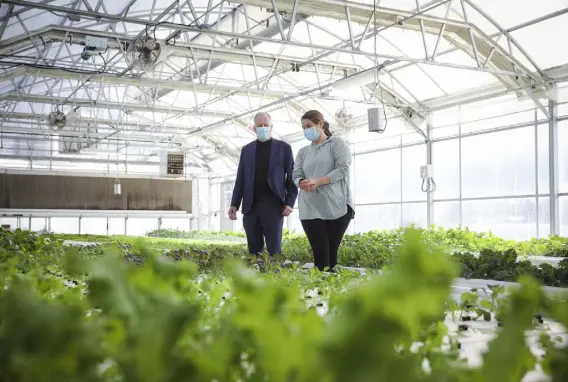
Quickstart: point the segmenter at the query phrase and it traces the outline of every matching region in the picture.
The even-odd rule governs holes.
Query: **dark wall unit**
[[[192,181],[185,181],[161,179],[142,179],[128,178],[120,179],[121,187],[121,195],[114,195],[113,186],[115,182],[115,178],[38,175],[9,174],[0,174],[0,208],[31,209],[117,210],[151,210],[182,211],[191,212],[192,198]]]

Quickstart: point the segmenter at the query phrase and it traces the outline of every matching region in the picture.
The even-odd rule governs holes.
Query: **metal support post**
[[[78,219],[78,233],[80,236],[82,229],[82,216],[79,216]]]
[[[357,162],[356,153],[357,149],[356,148],[356,144],[351,144],[351,147],[350,147],[352,155],[351,159],[353,160],[351,165],[352,171],[350,178],[350,184],[347,186],[351,187],[352,199],[353,206],[354,210],[357,203],[357,191],[355,187],[355,180],[357,175],[356,166],[356,160]],[[348,234],[356,234],[356,221],[354,218],[348,228]],[[350,141],[349,135],[345,138]]]
[[[402,135],[400,135],[399,138],[399,154],[400,152],[399,159],[400,169],[399,173],[400,179],[400,191],[399,195],[400,207],[399,211],[400,213],[400,217],[398,226],[394,228],[403,228],[404,226],[403,218],[404,214],[404,207],[403,198],[404,198],[403,194],[404,192],[402,184],[402,180],[404,176],[404,163],[403,159],[402,140]]]
[[[427,228],[431,227],[434,222],[434,192],[429,189],[427,193]],[[429,122],[427,125],[427,137],[426,141],[427,165],[432,165],[432,127]]]
[[[461,104],[458,108],[459,112],[458,117],[459,121],[458,122],[458,157],[459,179],[459,226],[461,230],[463,227],[463,174],[462,167],[463,169],[462,162],[462,137],[463,139],[462,130],[462,117]]]
[[[534,138],[535,146],[534,144],[535,162],[534,160],[535,168],[535,179],[536,205],[536,237],[539,238],[541,237],[540,210],[540,201],[539,194],[540,196],[539,181],[540,176],[539,171],[539,146],[538,131],[539,127],[538,120],[538,110],[535,109],[534,114]]]
[[[192,181],[192,212],[196,220],[196,225],[195,230],[201,230],[202,212],[202,204],[200,198],[201,191],[200,193],[199,179],[195,177]]]
[[[214,186],[212,182],[210,177],[207,178],[208,196],[207,217],[207,219],[205,223],[206,224],[206,228],[204,229],[211,230],[212,228],[212,220],[214,216],[215,207],[214,204]]]
[[[550,100],[548,105],[549,111],[549,169],[550,213],[550,235],[558,235],[560,230],[559,207],[559,172],[558,149],[558,128],[557,105],[556,101]]]

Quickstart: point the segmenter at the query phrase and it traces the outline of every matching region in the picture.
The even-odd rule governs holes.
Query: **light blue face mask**
[[[263,142],[268,141],[271,137],[271,132],[269,127],[255,127],[255,131],[257,135],[259,141]]]
[[[308,140],[313,142],[317,140],[319,137],[319,135],[316,128],[315,127],[312,127],[304,129],[304,135]]]

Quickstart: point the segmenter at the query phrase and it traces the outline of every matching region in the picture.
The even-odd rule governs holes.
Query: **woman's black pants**
[[[338,251],[340,244],[353,216],[353,211],[349,205],[347,215],[334,220],[315,219],[301,220],[302,225],[309,242],[311,246],[314,257],[314,264],[320,271],[327,267],[331,270],[337,265]]]

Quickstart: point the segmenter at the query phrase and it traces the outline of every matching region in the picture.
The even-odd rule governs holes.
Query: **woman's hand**
[[[319,185],[319,183],[317,179],[305,179],[300,182],[300,188],[304,191],[308,192],[312,192],[316,190],[316,189]]]

